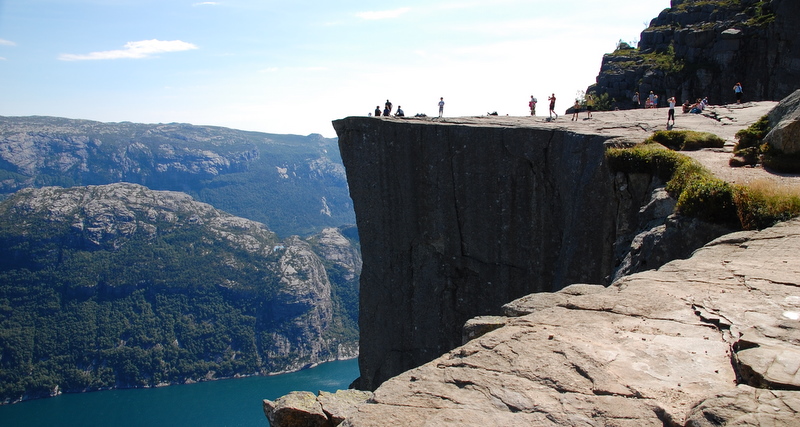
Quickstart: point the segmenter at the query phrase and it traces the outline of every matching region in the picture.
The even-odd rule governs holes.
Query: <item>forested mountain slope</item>
[[[329,229],[306,240],[295,236],[283,240],[260,223],[230,215],[180,192],[154,191],[136,184],[117,184],[68,188],[50,187],[22,190],[0,203],[0,402],[64,392],[120,387],[146,386],[297,369],[307,364],[354,355],[357,350],[357,282],[361,267],[355,232]],[[91,170],[87,163],[65,171]],[[148,176],[136,168],[139,177]]]

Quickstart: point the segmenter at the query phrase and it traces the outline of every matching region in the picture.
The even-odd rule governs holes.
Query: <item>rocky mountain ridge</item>
[[[306,235],[326,227],[355,223],[336,140],[312,134],[306,137],[242,131],[210,126],[198,126],[175,123],[166,124],[110,123],[37,116],[33,117],[0,117],[0,196],[5,197],[22,188],[58,185],[64,187],[130,182],[144,185],[155,190],[181,191],[234,214],[262,222],[283,237],[293,234]]]
[[[225,213],[180,192],[154,191],[137,184],[122,183],[68,188],[54,187],[22,189],[0,204],[0,398],[5,402],[69,392],[119,387],[143,387],[246,375],[291,371],[325,361],[355,357],[357,350],[356,322],[348,311],[357,312],[357,280],[361,264],[356,242],[344,237],[338,229],[329,228],[307,240],[296,236],[281,239],[260,223]],[[336,265],[337,277],[329,276],[327,266]]]
[[[659,14],[641,34],[637,49],[622,42],[615,52],[604,56],[596,84],[589,87],[586,91],[609,95],[619,108],[632,108],[632,95],[638,91],[643,99],[651,91],[660,96],[662,107],[669,96],[675,96],[680,101],[708,97],[712,104],[725,104],[735,102],[734,83],[742,82],[746,101],[768,100],[777,101],[791,94],[800,86],[800,33],[795,21],[800,11],[800,4],[792,0],[671,0],[671,7]]]

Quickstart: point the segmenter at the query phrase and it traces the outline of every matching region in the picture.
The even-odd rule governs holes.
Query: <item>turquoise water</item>
[[[116,390],[75,394],[65,394],[53,398],[28,401],[12,405],[0,406],[0,426],[6,427],[65,426],[75,427],[108,426],[120,427],[131,426],[257,426],[264,427],[269,425],[263,413],[262,399],[274,399],[295,390],[318,392],[318,390],[333,391],[346,388],[358,375],[357,359],[327,363],[298,372],[266,377],[252,377],[149,389]]]

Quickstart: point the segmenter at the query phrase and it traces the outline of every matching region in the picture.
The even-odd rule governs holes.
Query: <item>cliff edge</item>
[[[618,266],[636,264],[638,269],[655,268],[672,259],[688,257],[693,250],[730,230],[673,227],[672,244],[661,238],[657,249],[672,247],[654,260],[638,264],[625,257],[626,248],[641,230],[661,226],[674,207],[657,178],[644,174],[613,174],[605,163],[605,146],[639,143],[663,125],[663,110],[599,112],[590,120],[548,122],[536,117],[469,117],[434,119],[349,117],[334,122],[355,208],[364,261],[360,289],[360,378],[356,386],[370,391],[393,376],[427,362],[461,344],[461,328],[466,321],[476,316],[501,314],[501,305],[530,293],[555,291],[574,283],[608,284],[620,274]],[[768,112],[775,103],[764,103],[729,111],[725,119],[694,115],[682,116],[675,127],[710,131],[727,138]]]

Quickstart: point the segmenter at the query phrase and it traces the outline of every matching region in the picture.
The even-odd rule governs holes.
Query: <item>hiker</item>
[[[395,116],[398,117],[404,117],[404,113],[401,106],[398,106],[397,112],[396,112]]]
[[[672,120],[672,124],[674,127],[675,121],[675,106],[676,102],[674,97],[670,97],[668,100],[669,106],[667,124],[668,128],[669,126],[670,119]]]
[[[573,108],[573,115],[571,119],[571,121],[577,121],[578,119],[578,115],[580,111],[580,104],[578,99],[576,99]]]
[[[737,104],[741,104],[741,100],[743,95],[743,89],[740,82],[739,84],[738,81],[733,88],[734,92],[735,92],[736,100]]]
[[[593,106],[594,104],[593,97],[591,94],[587,95],[586,104],[587,115],[587,119],[591,119],[592,117]]]
[[[650,91],[646,103],[646,108],[654,108],[655,102],[655,95],[653,91]]]
[[[388,106],[384,108],[383,112],[383,116],[390,116],[390,110]]]
[[[374,116],[376,117],[380,117],[381,115],[381,111],[379,107],[380,106],[376,106],[374,112]]]
[[[439,110],[439,117],[442,117],[443,115],[443,109],[445,104],[443,100],[443,97],[440,97],[440,100],[438,104]]]
[[[557,116],[555,117],[557,120],[558,116],[556,112],[555,114],[555,106],[556,98],[554,94],[554,92],[548,99],[550,102],[549,108],[550,118],[551,118],[551,120],[553,115]]]
[[[632,100],[633,102],[634,109],[638,109],[641,108],[641,104],[639,92],[637,90],[633,96]]]
[[[537,100],[533,95],[531,95],[531,99],[529,103],[530,113],[531,116],[535,116],[535,112]]]
[[[385,110],[388,110],[391,115],[392,107],[392,103],[387,99],[386,103],[385,104]]]

